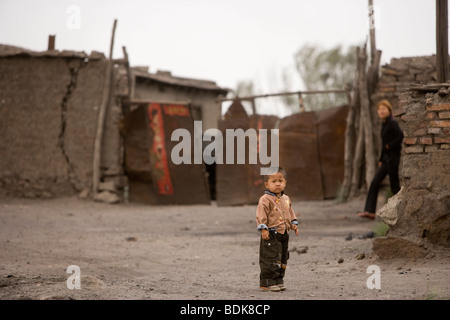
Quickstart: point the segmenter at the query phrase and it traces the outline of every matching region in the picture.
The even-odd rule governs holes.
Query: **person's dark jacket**
[[[384,157],[390,158],[391,157],[400,157],[402,142],[404,135],[397,121],[391,115],[384,121],[381,129],[382,147],[382,151],[380,157],[380,161],[382,161]]]

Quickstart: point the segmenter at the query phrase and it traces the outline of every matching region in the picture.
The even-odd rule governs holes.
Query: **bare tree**
[[[355,73],[357,59],[354,45],[346,50],[340,44],[330,49],[324,49],[318,46],[308,44],[301,47],[295,55],[296,68],[299,73],[307,90],[325,90],[335,88],[345,88],[347,85],[352,84]],[[305,107],[309,110],[320,110],[332,106],[342,105],[347,103],[347,96],[344,94],[322,94],[320,95],[313,95],[305,97]]]

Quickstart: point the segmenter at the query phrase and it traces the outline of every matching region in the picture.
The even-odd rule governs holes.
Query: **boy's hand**
[[[293,225],[292,227],[292,231],[293,229],[297,237],[299,233],[298,226],[297,225]]]
[[[261,231],[261,235],[262,239],[267,240],[271,239],[270,238],[270,235],[268,230],[266,229],[262,229]]]

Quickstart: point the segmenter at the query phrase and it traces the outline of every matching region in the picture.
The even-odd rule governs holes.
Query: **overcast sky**
[[[316,44],[328,49],[340,43],[344,46],[359,45],[365,42],[369,33],[368,0],[154,0],[111,0],[0,0],[0,43],[18,46],[37,51],[46,51],[48,35],[56,34],[56,50],[99,51],[108,56],[110,38],[114,19],[118,20],[115,41],[114,58],[122,58],[122,46],[126,46],[132,66],[150,66],[150,71],[167,70],[176,76],[212,80],[221,86],[235,89],[239,80],[250,80],[254,82],[259,92],[276,91],[275,78],[286,68],[294,68],[294,54],[303,44]],[[435,0],[374,0],[377,46],[382,52],[382,64],[389,62],[391,58],[435,54]],[[304,89],[298,79],[294,79],[296,90]]]

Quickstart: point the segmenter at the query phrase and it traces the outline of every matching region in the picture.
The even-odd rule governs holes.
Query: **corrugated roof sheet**
[[[226,95],[229,90],[218,86],[214,81],[196,79],[180,77],[172,76],[170,72],[164,71],[159,71],[156,73],[150,73],[142,70],[142,68],[132,68],[132,72],[135,77],[140,78],[147,79],[171,85],[189,87],[205,90],[217,91],[222,94]]]

